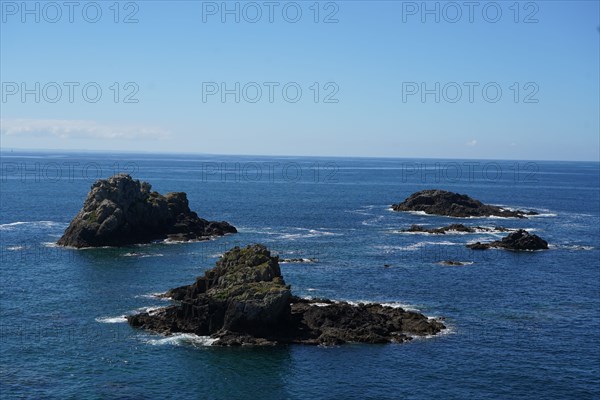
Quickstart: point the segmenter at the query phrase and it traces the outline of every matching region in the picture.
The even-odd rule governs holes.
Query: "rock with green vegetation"
[[[125,174],[119,174],[105,180],[99,180],[93,184],[81,210],[75,217],[58,242],[59,245],[79,248],[86,247],[121,246],[148,242],[165,239],[176,241],[203,240],[228,233],[236,233],[236,228],[226,222],[211,222],[201,218],[194,212],[190,210],[186,193],[168,193],[164,196],[151,190],[151,184],[135,180]]]
[[[164,296],[173,299],[177,304],[149,313],[142,313],[129,316],[128,321],[132,326],[168,335],[180,332],[211,336],[216,339],[214,345],[228,346],[239,345],[268,345],[293,343],[334,345],[349,342],[383,343],[407,341],[414,336],[433,335],[445,328],[441,322],[430,319],[419,313],[376,304],[352,304],[323,299],[313,300],[302,299],[294,296],[282,277],[277,256],[272,256],[269,250],[262,245],[253,245],[245,248],[235,247],[223,255],[214,268],[207,271],[192,284],[169,290]]]

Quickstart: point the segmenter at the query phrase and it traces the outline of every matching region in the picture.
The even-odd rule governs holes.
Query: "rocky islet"
[[[165,295],[177,303],[158,311],[129,316],[128,321],[132,326],[167,335],[178,333],[191,333],[204,336],[211,336],[215,341],[213,345],[229,346],[234,345],[316,344],[335,345],[349,342],[370,343],[405,342],[416,336],[435,335],[446,327],[441,322],[427,317],[420,313],[378,304],[353,304],[325,299],[303,299],[292,295],[291,287],[286,285],[280,270],[277,256],[272,256],[269,250],[262,245],[252,245],[245,248],[236,247],[224,254],[213,269],[207,271],[192,284],[169,290]]]
[[[190,209],[186,193],[180,192],[168,193],[164,196],[153,190],[149,183],[135,180],[128,174],[118,174],[109,178],[96,181],[92,186],[82,208],[72,221],[58,241],[58,245],[79,248],[86,247],[123,246],[150,242],[165,239],[175,241],[205,240],[213,237],[237,232],[235,227],[226,222],[208,221],[200,217]]]
[[[509,218],[527,218],[528,215],[536,215],[537,213],[532,211],[512,210],[508,210],[497,206],[484,204],[478,200],[472,198],[467,195],[436,189],[424,190],[414,193],[400,203],[392,205],[392,210],[397,211],[403,211],[422,212],[429,214],[460,218],[479,217],[486,217],[495,216]]]

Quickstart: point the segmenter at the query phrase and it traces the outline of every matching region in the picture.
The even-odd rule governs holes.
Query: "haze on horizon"
[[[82,1],[74,10],[33,1],[27,10],[21,9],[23,2],[0,1],[0,79],[2,83],[0,122],[0,149],[55,149],[169,153],[326,156],[600,161],[600,3],[587,1],[523,2],[475,2],[472,9],[459,2],[422,2],[274,2],[273,9],[260,2],[228,2],[225,10],[220,2],[121,2],[118,8],[102,2],[99,10]]]

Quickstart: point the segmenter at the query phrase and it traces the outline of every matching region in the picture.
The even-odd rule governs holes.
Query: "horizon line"
[[[512,159],[506,158],[472,158],[450,157],[412,156],[390,156],[338,155],[303,155],[281,154],[246,154],[208,153],[187,151],[169,151],[139,150],[135,151],[129,150],[113,150],[105,149],[97,150],[85,149],[27,148],[20,148],[14,147],[9,150],[2,148],[0,143],[0,154],[5,153],[11,153],[16,150],[25,152],[40,153],[60,152],[69,153],[84,153],[107,154],[113,153],[126,154],[151,155],[184,155],[191,156],[195,155],[202,156],[223,156],[246,157],[279,157],[290,158],[294,157],[301,158],[349,158],[372,159],[413,159],[436,160],[457,160],[512,161],[533,161],[556,162],[571,162],[594,163],[600,163],[600,157],[594,160],[590,159],[586,160],[560,159],[534,159],[516,158]]]

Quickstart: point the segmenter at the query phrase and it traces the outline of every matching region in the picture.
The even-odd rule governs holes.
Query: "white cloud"
[[[477,140],[473,139],[474,140],[471,140],[467,142],[466,143],[467,146],[475,146],[477,144]]]
[[[10,136],[50,136],[65,139],[79,138],[88,139],[164,139],[172,135],[169,131],[156,127],[133,125],[109,125],[87,120],[52,120],[30,119],[0,119],[0,134]]]

